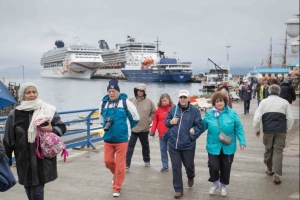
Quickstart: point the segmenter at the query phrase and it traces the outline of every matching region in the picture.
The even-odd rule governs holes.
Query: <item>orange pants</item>
[[[126,164],[126,156],[128,144],[128,142],[118,143],[110,143],[104,142],[104,156],[103,160],[107,168],[114,174],[113,185],[113,190],[116,191],[120,191],[125,178],[126,170],[125,172]]]

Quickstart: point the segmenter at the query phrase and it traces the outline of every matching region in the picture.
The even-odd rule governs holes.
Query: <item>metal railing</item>
[[[89,148],[91,146],[94,150],[95,148],[93,144],[93,143],[104,140],[103,139],[99,134],[99,137],[97,137],[91,138],[91,131],[100,129],[103,127],[102,126],[91,128],[91,121],[100,119],[98,118],[100,117],[94,117],[92,116],[95,111],[98,111],[98,108],[94,108],[90,109],[76,110],[63,111],[59,111],[58,114],[63,115],[78,113],[89,113],[82,119],[76,119],[68,121],[62,121],[67,125],[73,124],[75,123],[86,122],[86,127],[87,128],[74,131],[67,132],[62,136],[64,137],[72,135],[86,132],[86,138],[82,140],[75,142],[67,144],[66,145],[66,149],[77,147],[81,146],[80,147],[82,148],[86,146]],[[6,117],[0,117],[0,122],[4,121],[8,118]],[[0,136],[5,133],[4,132],[4,127],[3,125],[3,130],[0,130]]]

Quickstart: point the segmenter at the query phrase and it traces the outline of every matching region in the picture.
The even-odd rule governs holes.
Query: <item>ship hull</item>
[[[182,83],[186,82],[191,79],[192,72],[174,72],[168,71],[160,72],[158,73],[152,70],[122,70],[122,72],[129,81],[138,82],[177,82]]]
[[[72,63],[66,67],[66,66],[59,67],[43,68],[40,71],[42,77],[61,78],[71,78],[86,79],[90,79],[91,77],[99,67],[101,63],[102,62],[74,62]]]

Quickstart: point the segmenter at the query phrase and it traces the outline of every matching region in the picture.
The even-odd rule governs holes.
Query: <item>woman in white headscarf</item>
[[[57,112],[55,107],[42,101],[39,97],[37,87],[32,83],[29,82],[22,84],[19,90],[19,97],[21,104],[9,113],[6,123],[4,138],[4,143],[6,154],[10,160],[10,166],[12,163],[12,152],[14,151],[15,158],[19,183],[24,186],[28,199],[33,200],[44,200],[44,185],[49,182],[55,180],[57,177],[57,164],[56,157],[40,159],[36,153],[36,143],[37,129],[33,123],[35,120],[49,118],[50,120],[44,126],[40,126],[40,130],[44,132],[52,132],[61,137],[66,132],[66,128]]]

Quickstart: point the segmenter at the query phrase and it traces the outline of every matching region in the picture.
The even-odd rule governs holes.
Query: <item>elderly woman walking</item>
[[[19,90],[19,97],[22,103],[16,109],[12,110],[8,116],[5,128],[4,143],[6,154],[10,160],[10,166],[12,163],[12,152],[14,151],[19,182],[22,185],[24,185],[27,196],[29,200],[44,200],[44,188],[45,184],[56,179],[57,177],[57,161],[56,156],[52,158],[43,157],[44,159],[39,158],[36,153],[36,145],[37,127],[34,126],[34,121],[43,118],[49,118],[47,125],[39,127],[42,132],[52,132],[61,137],[66,131],[66,126],[62,122],[60,117],[57,113],[55,107],[44,102],[39,98],[39,94],[37,88],[33,83],[28,82],[23,84],[22,84]]]
[[[246,146],[246,141],[243,128],[241,123],[237,114],[234,110],[230,109],[228,105],[228,100],[227,96],[223,93],[219,91],[214,93],[212,97],[212,102],[213,108],[207,112],[203,120],[203,131],[208,130],[207,134],[206,147],[208,154],[209,179],[207,180],[213,183],[209,191],[209,195],[213,195],[220,186],[221,190],[221,196],[227,196],[226,185],[229,184],[231,168],[236,150],[236,139],[238,139],[240,144],[240,149],[243,150]],[[221,132],[231,138],[231,144],[225,144],[218,138]]]

